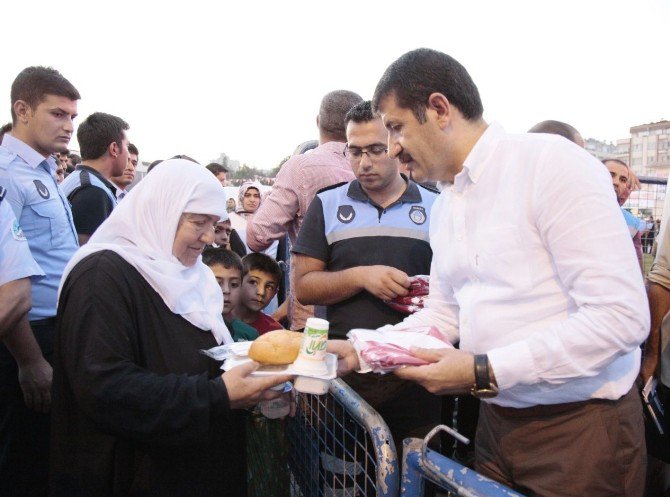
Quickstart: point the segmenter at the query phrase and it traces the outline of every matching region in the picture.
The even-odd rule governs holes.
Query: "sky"
[[[417,47],[429,47],[450,54],[466,67],[480,90],[487,121],[499,121],[509,132],[523,132],[539,121],[552,118],[573,124],[584,137],[610,141],[629,136],[629,127],[670,118],[670,62],[667,32],[670,19],[670,0],[588,1],[500,0],[496,1],[346,0],[327,2],[307,1],[205,2],[201,0],[152,2],[118,0],[111,2],[33,0],[26,2],[2,2],[4,48],[0,76],[0,123],[10,121],[10,89],[13,79],[25,66],[44,65],[56,68],[76,86],[82,95],[75,125],[92,112],[101,111],[120,116],[130,124],[129,138],[140,149],[140,159],[148,162],[184,153],[206,164],[224,151],[230,158],[260,169],[272,169],[302,141],[318,138],[315,121],[321,97],[334,89],[349,89],[369,100],[385,68],[402,54]],[[78,149],[75,137],[69,147]]]

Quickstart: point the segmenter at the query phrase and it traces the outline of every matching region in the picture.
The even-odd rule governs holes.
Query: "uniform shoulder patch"
[[[33,180],[33,182],[36,188],[38,193],[41,197],[45,199],[49,199],[50,197],[50,193],[47,187],[41,181],[36,179],[37,180]]]

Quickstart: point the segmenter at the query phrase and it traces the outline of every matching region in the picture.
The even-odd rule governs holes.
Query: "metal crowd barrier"
[[[381,416],[341,379],[332,381],[328,394],[320,396],[302,394],[298,395],[298,409],[295,417],[288,420],[286,428],[288,447],[288,464],[291,480],[291,497],[364,497],[368,496],[395,497],[399,495],[399,473],[397,453],[390,431]]]
[[[524,497],[521,494],[505,486],[487,478],[464,466],[438,453],[428,449],[428,442],[438,432],[444,430],[454,435],[453,431],[444,426],[438,426],[429,433],[425,439],[411,438],[405,439],[403,444],[402,485],[401,497],[423,497],[426,480],[430,481],[447,492],[446,496],[479,497]],[[437,495],[445,495],[438,492]]]

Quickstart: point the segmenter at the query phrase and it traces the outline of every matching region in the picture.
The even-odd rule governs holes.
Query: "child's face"
[[[242,286],[241,304],[253,311],[259,311],[267,306],[267,305],[277,292],[278,282],[275,277],[263,271],[251,269],[243,279]]]
[[[241,270],[234,268],[227,268],[220,264],[215,264],[209,267],[212,270],[221,289],[224,297],[223,314],[228,316],[232,313],[237,305],[239,305],[240,298],[241,278]]]
[[[229,244],[231,231],[232,231],[231,224],[229,220],[221,222],[216,224],[214,235],[215,238],[214,243],[220,246],[226,246]]]

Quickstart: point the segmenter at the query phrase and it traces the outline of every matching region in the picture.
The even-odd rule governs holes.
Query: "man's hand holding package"
[[[364,289],[373,295],[383,300],[390,300],[399,296],[403,296],[407,295],[410,284],[410,279],[406,273],[398,269],[388,266],[378,265],[372,266],[360,266],[359,270],[363,273],[361,279]]]
[[[474,369],[474,356],[470,353],[451,348],[439,349],[432,349],[412,348],[410,353],[432,364],[421,366],[408,366],[396,370],[395,374],[400,378],[416,382],[432,393],[440,395],[449,394],[469,393],[475,382]]]

